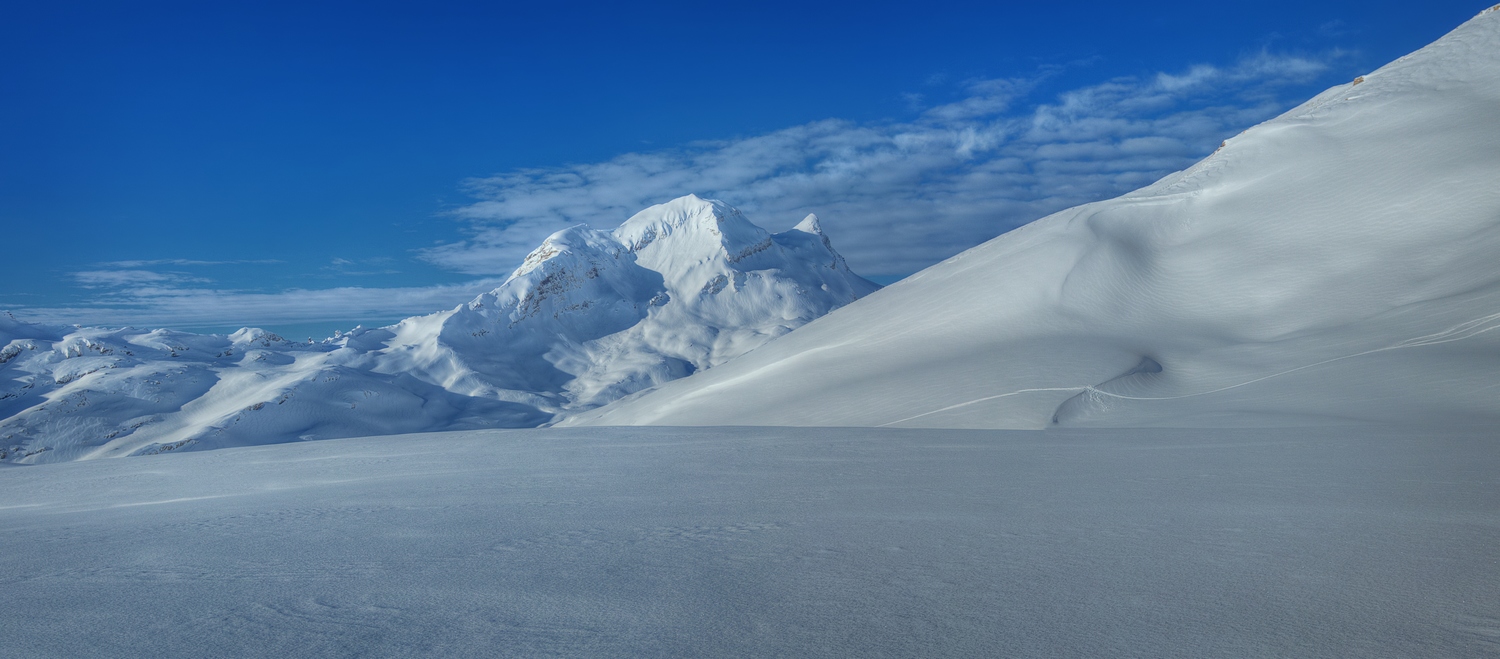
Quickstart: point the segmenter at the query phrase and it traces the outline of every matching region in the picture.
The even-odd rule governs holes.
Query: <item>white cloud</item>
[[[316,323],[339,323],[372,318],[391,319],[449,309],[503,283],[501,278],[488,278],[447,285],[396,288],[342,287],[319,289],[291,289],[272,293],[204,287],[213,281],[177,272],[163,272],[137,269],[89,270],[72,274],[73,279],[85,289],[106,289],[99,296],[72,307],[38,307],[19,305],[13,309],[17,316],[29,322],[115,326],[128,325],[148,327],[247,326]],[[124,264],[224,265],[234,263],[280,263],[264,261],[217,261],[160,260],[114,262]],[[353,260],[333,258],[334,267],[356,264]],[[342,271],[338,274],[382,274]]]
[[[20,319],[40,323],[154,327],[229,326],[267,326],[283,324],[322,322],[341,322],[362,318],[397,318],[451,308],[499,285],[501,279],[482,279],[452,285],[394,288],[345,287],[312,290],[298,289],[269,293],[143,285],[112,291],[108,299],[100,304],[75,307],[19,308],[13,310]]]
[[[772,230],[790,226],[808,212],[817,212],[856,271],[877,276],[912,272],[1049,212],[1126,192],[1188,165],[1213,150],[1222,139],[1289,106],[1274,93],[1281,84],[1308,82],[1328,67],[1316,59],[1259,53],[1226,68],[1200,64],[1178,73],[1113,80],[1060,94],[1053,101],[1015,110],[1038,80],[970,80],[963,100],[926,109],[913,122],[873,124],[825,120],[740,139],[698,143],[677,149],[625,154],[606,161],[561,167],[520,170],[468,182],[468,190],[479,200],[456,213],[470,223],[468,240],[423,250],[423,257],[442,267],[473,274],[507,274],[526,253],[553,231],[582,222],[610,229],[637,210],[690,192],[727,201]]]
[[[519,170],[466,182],[477,201],[455,212],[468,226],[468,239],[423,250],[421,256],[440,267],[485,277],[457,284],[424,287],[296,289],[272,293],[214,289],[203,278],[146,268],[281,263],[273,260],[206,261],[183,259],[116,261],[72,276],[84,288],[108,289],[107,294],[71,307],[18,307],[18,316],[37,322],[180,327],[342,322],[362,318],[395,318],[450,308],[499,285],[529,251],[554,231],[583,221],[607,230],[643,207],[690,193],[725,199],[771,230],[787,229],[809,212],[817,212],[856,271],[869,275],[907,274],[1053,211],[1126,192],[1188,165],[1210,152],[1221,140],[1290,106],[1276,92],[1282,84],[1311,82],[1328,67],[1319,60],[1260,53],[1227,67],[1196,65],[1180,72],[1113,80],[1061,93],[1044,103],[1023,103],[1042,79],[971,80],[962,86],[966,96],[955,102],[917,110],[912,121],[868,124],[831,119],[738,139],[693,143],[680,148],[625,154],[602,162]],[[324,268],[341,275],[394,273],[381,263],[335,258]],[[905,100],[915,105],[931,95],[911,94]],[[352,272],[358,264],[376,269]]]
[[[280,264],[285,262],[280,260],[270,259],[248,260],[205,260],[183,259],[155,259],[151,260],[131,260],[107,262],[99,265],[103,267],[122,268],[139,268],[165,265],[186,266],[207,266],[257,264]]]
[[[180,273],[166,273],[143,270],[99,270],[75,272],[71,276],[81,286],[88,288],[110,288],[128,286],[199,283],[208,283],[209,280]]]
[[[1032,89],[1034,81],[1001,79],[971,81],[967,86],[970,96],[960,101],[931,108],[924,113],[923,119],[939,122],[949,122],[969,120],[996,115],[1010,109],[1011,103]]]

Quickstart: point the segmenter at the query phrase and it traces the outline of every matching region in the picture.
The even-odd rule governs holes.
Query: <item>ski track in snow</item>
[[[1067,392],[1090,393],[1117,399],[1140,401],[1163,401],[1199,397],[1231,390],[1300,371],[1336,362],[1388,351],[1449,343],[1468,339],[1500,328],[1500,312],[1461,323],[1443,331],[1409,339],[1393,345],[1329,359],[1278,372],[1243,382],[1206,391],[1173,396],[1153,397],[1132,396],[1104,391],[1093,385],[1058,387],[1030,388],[983,397],[882,424],[875,427],[889,427],[905,422],[983,402],[1029,393],[1042,392]]]
[[[1087,386],[1028,388],[984,397],[960,403],[886,423],[881,424],[875,427],[889,427],[905,422],[987,401],[1005,398],[1028,393],[1045,392],[1078,392],[1092,390],[1092,385]]]

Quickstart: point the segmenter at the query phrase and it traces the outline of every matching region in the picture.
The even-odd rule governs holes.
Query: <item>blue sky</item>
[[[1039,3],[858,3],[507,4],[249,3],[27,3],[0,1],[0,218],[8,248],[0,266],[0,306],[26,320],[224,331],[251,324],[303,337],[450,307],[496,285],[548,233],[577,222],[610,229],[640,207],[690,193],[721,198],[774,232],[815,211],[855,270],[886,283],[1051,211],[1128,191],[1204,157],[1224,138],[1434,40],[1487,6],[1472,2]]]

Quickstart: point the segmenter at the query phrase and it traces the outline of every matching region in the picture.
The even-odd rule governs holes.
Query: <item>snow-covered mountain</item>
[[[1493,7],[1422,50],[1327,92],[1230,140],[1203,162],[1129,195],[1056,213],[910,277],[732,363],[564,422],[597,424],[786,425],[1040,428],[1052,425],[1255,425],[1364,422],[1500,423],[1500,246],[1500,8]]]
[[[40,462],[363,435],[495,427],[531,427],[723,363],[879,288],[851,272],[812,215],[785,233],[770,234],[724,203],[689,196],[643,210],[609,233],[579,225],[553,234],[498,288],[452,310],[407,319],[387,328],[355,330],[320,342],[302,343],[250,328],[225,336],[158,330],[52,327],[27,324],[0,313],[0,461]]]

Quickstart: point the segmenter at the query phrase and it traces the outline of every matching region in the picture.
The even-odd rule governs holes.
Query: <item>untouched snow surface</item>
[[[1500,654],[1500,457],[1494,436],[1359,430],[1154,430],[668,429],[486,431],[354,439],[0,469],[0,596],[11,616],[0,641],[4,657],[570,656],[1471,657]]]
[[[357,330],[322,342],[296,342],[250,328],[225,337],[160,330],[46,327],[24,323],[0,313],[0,461],[32,463],[403,432],[538,426],[567,411],[586,409],[729,360],[879,288],[851,272],[812,215],[785,233],[769,234],[725,204],[690,195],[640,212],[610,233],[580,225],[554,234],[535,250],[502,286],[450,311],[410,318],[387,328]]]
[[[1212,426],[1382,422],[1500,424],[1500,295],[1500,11],[1488,10],[1435,43],[1350,83],[1330,89],[1284,115],[1244,132],[1199,164],[1126,196],[1057,213],[961,254],[840,310],[730,364],[562,422],[610,425],[780,425],[1038,428],[1049,426]]]

